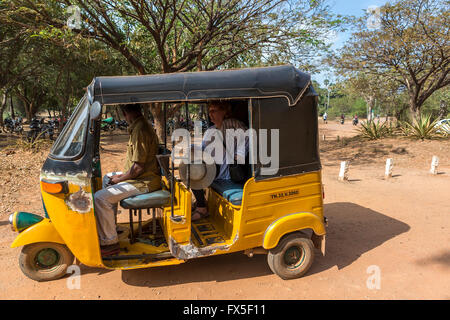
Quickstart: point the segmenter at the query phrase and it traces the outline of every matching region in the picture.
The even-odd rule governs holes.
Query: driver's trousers
[[[119,242],[116,226],[116,218],[118,206],[118,203],[122,200],[129,197],[141,194],[146,193],[138,189],[131,184],[126,182],[122,182],[115,185],[109,185],[109,180],[111,176],[123,173],[119,172],[113,172],[104,176],[103,181],[103,188],[94,194],[94,206],[97,223],[98,234],[101,246],[114,244]]]

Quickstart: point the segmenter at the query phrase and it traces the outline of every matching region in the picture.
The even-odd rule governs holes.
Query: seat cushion
[[[161,207],[169,203],[170,197],[170,192],[163,190],[159,190],[157,191],[143,194],[127,198],[119,202],[121,206],[126,209],[137,209],[154,208]]]
[[[242,204],[243,191],[244,185],[236,183],[230,180],[215,180],[211,186],[212,189],[221,195],[227,200],[233,204],[238,206]]]

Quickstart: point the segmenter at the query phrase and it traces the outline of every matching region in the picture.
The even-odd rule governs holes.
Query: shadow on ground
[[[363,254],[381,245],[385,242],[411,229],[407,224],[367,208],[351,203],[334,203],[325,205],[325,214],[329,221],[327,240],[327,253],[325,257],[318,255],[312,267],[306,276],[325,271],[335,266],[342,269],[353,263]],[[190,260],[183,264],[172,266],[122,271],[122,280],[129,285],[143,287],[157,287],[199,282],[219,282],[253,278],[272,274],[267,264],[266,255],[256,255],[250,259],[242,253],[236,253]]]
[[[422,265],[434,264],[438,264],[445,267],[450,268],[450,251],[446,251],[434,256],[430,258],[422,259],[417,260],[417,264]]]
[[[9,224],[9,220],[5,220],[7,221],[0,221],[0,226],[7,225]]]
[[[154,268],[122,271],[122,280],[129,285],[143,287],[157,287],[177,285],[186,283],[207,282],[220,282],[251,278],[271,275],[272,273],[267,264],[266,255],[255,255],[252,259],[240,252],[229,254],[191,260],[179,265]]]
[[[6,133],[0,133],[0,149],[6,147],[10,146],[15,145],[17,144],[17,140],[21,139],[23,136],[18,135],[14,134]]]
[[[308,274],[318,273],[329,269],[335,266],[340,270],[350,265],[354,262],[362,255],[368,252],[401,234],[410,230],[410,226],[400,221],[386,215],[353,203],[334,203],[325,205],[325,215],[329,221],[329,227],[327,228],[326,249],[326,253],[325,257],[317,255],[316,260]]]

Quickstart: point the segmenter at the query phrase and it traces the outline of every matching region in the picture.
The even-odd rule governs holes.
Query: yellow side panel
[[[278,243],[281,237],[286,234],[294,232],[298,230],[310,228],[314,230],[315,234],[320,236],[326,233],[324,224],[321,219],[317,216],[311,213],[299,213],[295,214],[291,214],[281,218],[276,221],[271,225],[269,227],[265,233],[264,237],[263,248],[266,249],[271,249],[275,247]]]
[[[19,234],[13,242],[11,246],[13,248],[22,246],[33,243],[44,242],[50,242],[64,244],[64,241],[58,233],[53,225],[49,219],[44,219],[38,223],[28,228]]]
[[[42,190],[43,199],[49,216],[54,226],[68,247],[80,262],[88,266],[103,266],[101,258],[93,200],[90,186],[82,186],[69,182],[69,193],[66,195],[55,195],[49,194]]]
[[[235,233],[239,230],[239,226],[241,218],[241,211],[240,207],[235,206],[230,203],[217,193],[211,189],[209,193],[208,202],[208,210],[211,215],[216,227],[223,232],[225,239],[234,239]]]
[[[323,218],[323,208],[321,172],[313,172],[299,175],[260,181],[257,182],[253,179],[249,180],[244,188],[242,212],[240,224],[239,236],[240,244],[238,249],[243,250],[249,248],[262,246],[265,232],[272,223],[280,218],[289,214],[301,212],[313,212],[322,222]],[[303,229],[307,224],[307,216],[305,222],[302,219],[294,221],[292,226],[298,230]]]
[[[182,218],[179,222],[171,220],[171,208],[170,204],[164,208],[163,219],[163,228],[168,244],[171,238],[179,244],[184,244],[189,243],[191,234],[191,192],[186,189],[185,186],[178,182],[175,182],[174,195],[175,193],[174,208],[174,216]]]

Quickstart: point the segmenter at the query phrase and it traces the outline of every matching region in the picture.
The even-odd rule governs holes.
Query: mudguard
[[[324,222],[322,218],[312,213],[306,212],[298,213],[289,214],[280,218],[275,221],[266,229],[263,240],[263,248],[268,250],[276,247],[281,237],[287,234],[305,229],[312,229],[317,236],[324,236],[326,233],[325,226]]]
[[[19,234],[16,238],[11,245],[11,249],[12,248],[18,247],[33,243],[42,242],[50,242],[62,244],[66,244],[65,243],[56,230],[49,219],[43,219],[42,221],[26,229]]]

